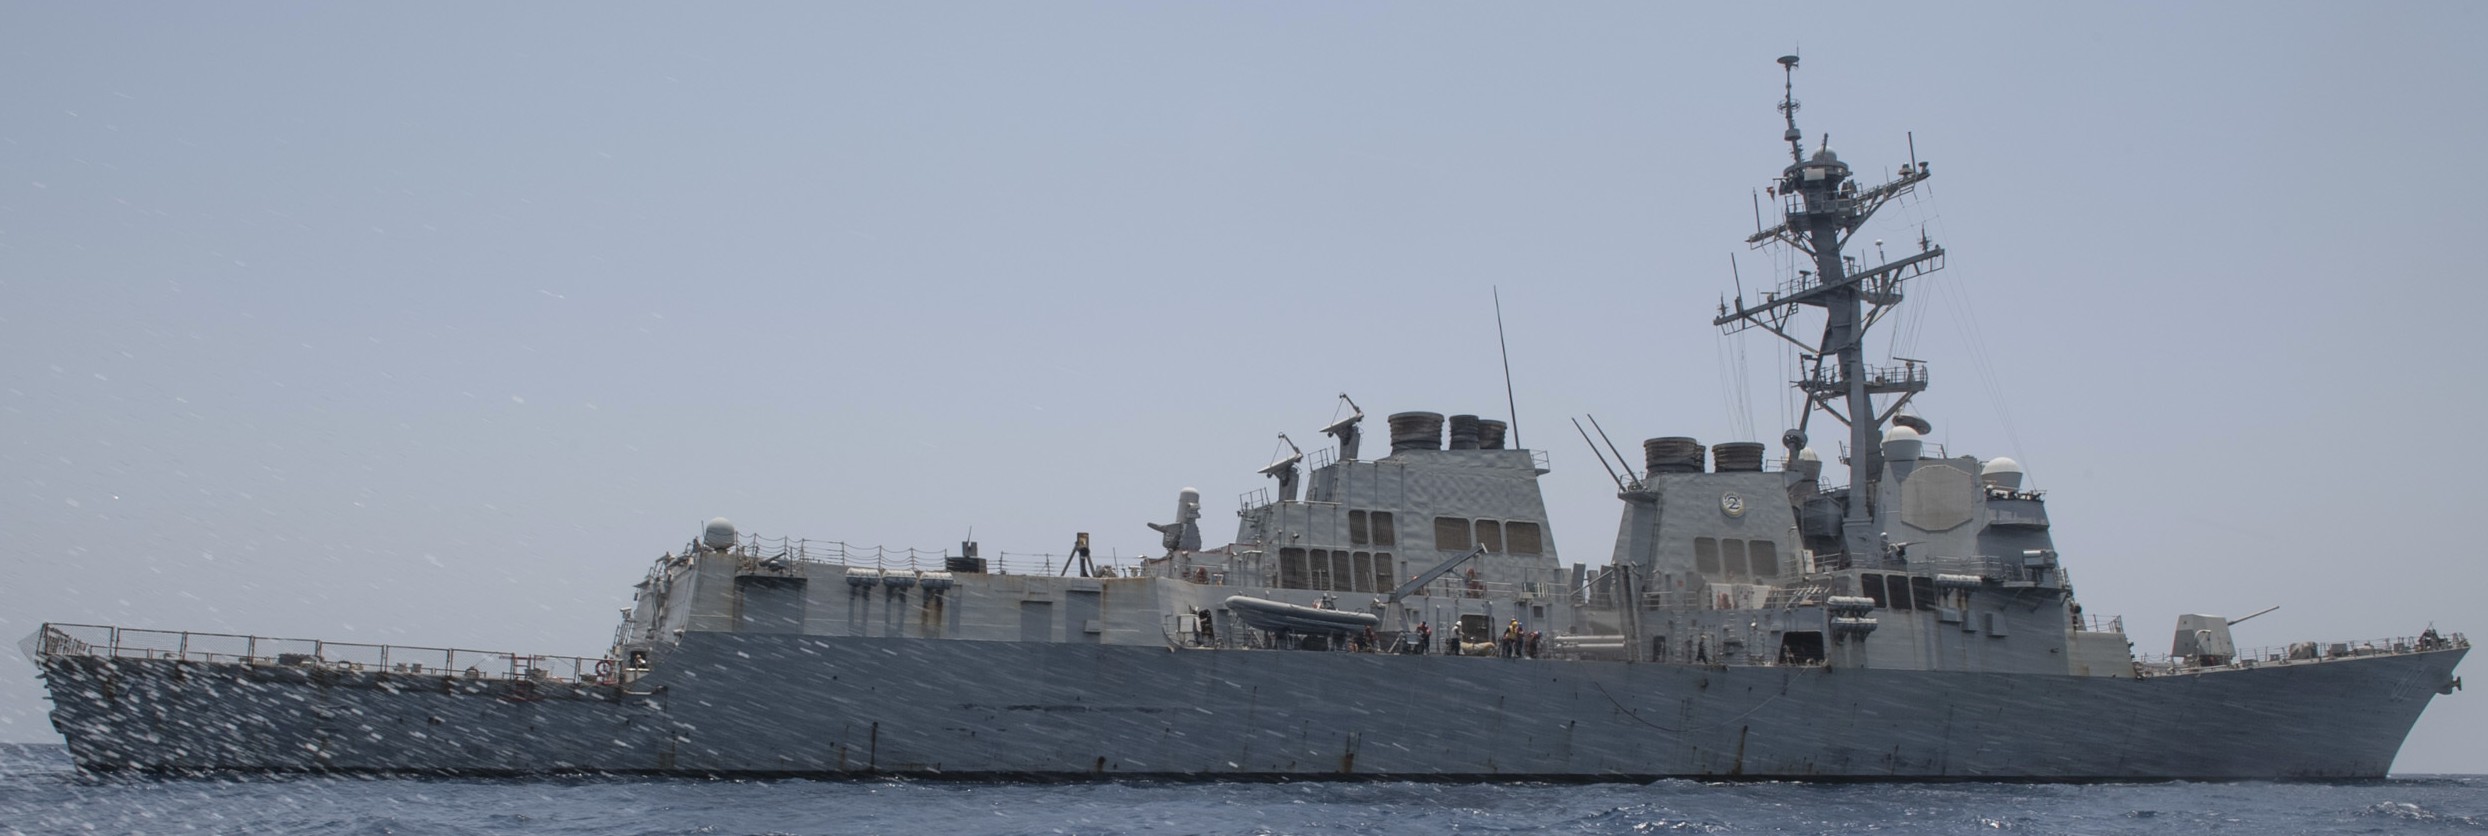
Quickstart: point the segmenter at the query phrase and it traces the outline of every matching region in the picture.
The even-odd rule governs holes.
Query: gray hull
[[[691,633],[662,669],[623,688],[89,656],[47,658],[55,722],[84,768],[157,770],[242,769],[496,773],[599,771],[658,773],[1114,776],[1609,779],[1676,777],[1936,779],[2324,779],[2383,777],[2410,727],[2465,652],[2462,648],[2142,679],[1792,667],[1725,667],[1307,652],[1174,650],[1131,646]]]

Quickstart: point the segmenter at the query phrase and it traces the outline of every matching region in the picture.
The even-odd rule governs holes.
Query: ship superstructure
[[[1764,444],[1736,441],[1708,449],[1689,437],[1645,440],[1645,469],[1618,484],[1625,508],[1613,560],[1619,589],[1636,601],[1622,622],[1648,660],[1703,663],[1722,654],[1881,669],[2132,676],[2132,661],[2121,623],[2084,619],[2058,564],[2042,493],[2024,489],[2021,466],[2008,458],[1949,457],[1923,440],[1932,425],[1903,409],[1930,381],[1925,361],[1869,362],[1865,336],[1903,300],[1907,281],[1943,268],[1945,250],[1921,235],[1914,253],[1866,267],[1845,250],[1878,210],[1931,177],[1931,164],[1912,159],[1887,183],[1863,187],[1827,144],[1807,152],[1793,89],[1796,56],[1779,59],[1788,78],[1780,105],[1791,162],[1766,190],[1781,210],[1781,222],[1753,233],[1749,245],[1793,249],[1799,269],[1760,299],[1724,301],[1713,323],[1732,333],[1758,328],[1797,346],[1803,366],[1794,385],[1806,405],[1797,427],[1784,433],[1782,469],[1766,473]],[[1817,411],[1845,428],[1846,484],[1826,488],[1807,431]],[[1821,330],[1810,337],[1798,330],[1806,308],[1821,311]]]
[[[1199,491],[1181,490],[1159,554],[1132,568],[1098,567],[1082,533],[1060,558],[983,558],[977,544],[907,554],[745,534],[722,518],[650,567],[603,658],[565,658],[51,624],[30,638],[72,753],[86,769],[1014,776],[1323,777],[1606,780],[1662,777],[1961,779],[2349,778],[2382,776],[2431,695],[2451,692],[2467,642],[2459,634],[2239,650],[2222,616],[2182,616],[2167,658],[2136,658],[2121,621],[2083,614],[2050,539],[2045,500],[2010,459],[1945,455],[1903,406],[1929,382],[1925,363],[1869,364],[1862,339],[1914,277],[1942,267],[1943,250],[1922,237],[1914,254],[1864,267],[1843,252],[1878,208],[1932,175],[1915,159],[1890,183],[1862,188],[1828,147],[1808,151],[1796,123],[1792,56],[1781,106],[1792,161],[1769,186],[1783,219],[1749,241],[1802,252],[1807,267],[1758,299],[1723,304],[1715,326],[1766,330],[1803,348],[1806,415],[1773,460],[1762,442],[1651,438],[1616,477],[1622,517],[1607,566],[1562,563],[1538,483],[1551,469],[1504,421],[1416,410],[1388,416],[1389,452],[1364,456],[1364,413],[1344,394],[1327,450],[1288,450],[1260,472],[1275,484],[1241,498],[1233,542],[1204,548]],[[1815,410],[1846,428],[1847,483],[1827,486],[1807,433]],[[1819,335],[1797,330],[1804,308],[1822,311]]]

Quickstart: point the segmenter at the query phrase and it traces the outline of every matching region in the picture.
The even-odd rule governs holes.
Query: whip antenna
[[[1520,434],[1520,427],[1517,416],[1508,355],[1508,344],[1505,339],[1503,322],[1500,308],[1499,287],[1492,288],[1498,333],[1498,343],[1503,365],[1504,378],[1507,390],[1507,416],[1509,420],[1512,439],[1511,447],[1515,449],[1524,449]]]
[[[1590,440],[1588,431],[1582,427],[1578,418],[1571,420],[1577,430],[1599,460],[1603,468],[1609,472],[1619,491],[1626,490],[1626,485],[1622,476],[1618,475],[1614,467],[1609,465],[1606,452],[1599,449],[1596,442]]]

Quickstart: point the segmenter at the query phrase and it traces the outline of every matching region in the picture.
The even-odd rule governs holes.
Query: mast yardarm
[[[1782,203],[1783,223],[1758,231],[1747,240],[1752,247],[1785,246],[1805,254],[1813,264],[1751,304],[1741,297],[1723,306],[1714,323],[1730,334],[1758,326],[1801,347],[1803,367],[1794,385],[1808,400],[1798,428],[1783,437],[1792,461],[1806,445],[1805,428],[1817,408],[1848,428],[1849,481],[1842,527],[1842,546],[1849,555],[1875,555],[1882,547],[1873,505],[1874,485],[1883,468],[1881,449],[1882,426],[1912,397],[1927,386],[1926,365],[1915,360],[1896,365],[1868,366],[1863,349],[1866,332],[1902,299],[1903,282],[1943,267],[1944,250],[1920,236],[1920,252],[1869,268],[1859,268],[1842,254],[1848,240],[1884,203],[1907,192],[1931,175],[1928,164],[1913,159],[1893,181],[1862,190],[1826,142],[1809,156],[1793,117],[1800,105],[1793,95],[1793,73],[1800,59],[1792,55],[1779,58],[1787,78],[1779,108],[1793,160],[1767,192]],[[1800,306],[1820,307],[1826,314],[1819,339],[1808,341],[1792,332]],[[1878,411],[1875,396],[1888,396],[1888,403]]]

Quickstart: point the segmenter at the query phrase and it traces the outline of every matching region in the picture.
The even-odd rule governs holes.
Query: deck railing
[[[2467,637],[2460,633],[2451,633],[2440,636],[2408,636],[2345,642],[2303,642],[2288,646],[2242,649],[2228,663],[2207,667],[2195,665],[2189,657],[2155,654],[2136,656],[2137,671],[2145,675],[2161,675],[2203,670],[2234,669],[2296,664],[2311,664],[2358,657],[2389,655],[2468,647]]]
[[[193,662],[292,666],[489,679],[593,682],[606,678],[613,670],[609,659],[450,648],[439,648],[76,624],[46,623],[21,646],[34,659],[63,656],[176,660]]]
[[[2119,615],[2077,615],[2075,625],[2078,630],[2089,632],[2124,633],[2123,617]]]
[[[842,541],[763,536],[746,533],[732,549],[734,555],[894,571],[945,571],[948,559],[958,556],[953,550],[887,547],[851,544]],[[987,572],[999,574],[1053,575],[1059,573],[1070,554],[996,552],[985,557]],[[1092,555],[1092,561],[1102,568],[1138,563],[1145,555],[1124,556],[1109,553]]]

